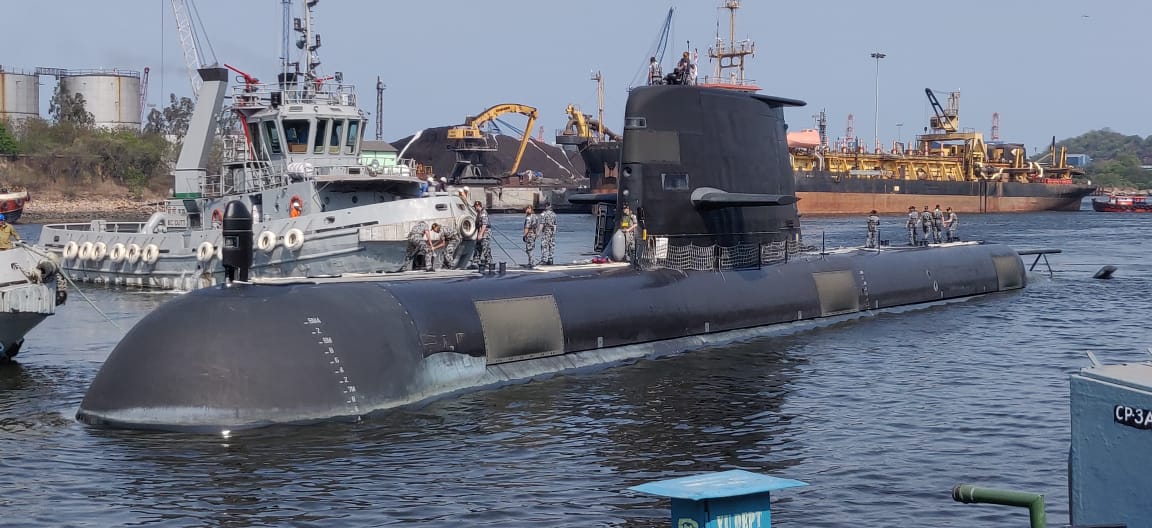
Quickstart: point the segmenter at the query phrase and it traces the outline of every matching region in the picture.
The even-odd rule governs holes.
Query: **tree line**
[[[1152,189],[1152,171],[1144,169],[1141,165],[1152,165],[1152,135],[1145,138],[1135,135],[1125,135],[1106,128],[1099,130],[1095,130],[1058,142],[1057,145],[1067,147],[1069,153],[1087,154],[1092,158],[1092,162],[1086,169],[1086,176],[1094,183],[1101,186],[1132,190],[1143,189]]]
[[[32,118],[13,123],[0,119],[0,156],[9,160],[0,179],[5,186],[21,186],[33,189],[55,188],[70,194],[96,181],[110,181],[128,189],[134,196],[140,197],[146,189],[169,186],[170,166],[178,152],[178,143],[186,133],[194,105],[190,98],[170,95],[169,104],[161,109],[151,109],[142,130],[97,128],[92,113],[88,112],[83,95],[62,93],[58,87],[49,104],[49,119]]]

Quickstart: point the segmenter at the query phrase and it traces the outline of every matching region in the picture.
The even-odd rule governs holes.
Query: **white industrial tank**
[[[60,79],[60,89],[62,93],[83,95],[86,110],[93,115],[96,126],[111,128],[140,128],[141,120],[139,103],[141,87],[141,72],[122,70],[68,70]]]
[[[6,118],[12,122],[18,122],[25,119],[39,117],[39,89],[38,76],[33,73],[18,71],[6,70],[0,67],[0,119]]]

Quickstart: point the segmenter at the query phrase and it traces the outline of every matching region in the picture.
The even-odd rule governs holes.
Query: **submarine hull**
[[[606,364],[697,345],[725,333],[1023,288],[1027,279],[1020,256],[1007,246],[966,243],[930,248],[856,249],[802,257],[757,269],[723,272],[662,270],[641,271],[625,265],[560,267],[547,271],[518,271],[499,276],[474,274],[316,279],[280,283],[240,284],[197,290],[165,304],[141,320],[114,349],[87,391],[76,418],[91,425],[202,431],[235,430],[273,424],[359,417],[375,411],[421,402],[438,396],[561,371]]]

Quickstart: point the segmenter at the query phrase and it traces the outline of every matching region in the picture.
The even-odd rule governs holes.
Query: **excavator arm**
[[[453,140],[481,139],[483,136],[480,127],[505,113],[519,113],[528,117],[528,122],[525,128],[511,172],[515,174],[521,161],[531,134],[533,127],[538,116],[537,109],[530,106],[512,103],[494,105],[477,116],[468,117],[463,125],[457,126],[448,130],[447,138]]]

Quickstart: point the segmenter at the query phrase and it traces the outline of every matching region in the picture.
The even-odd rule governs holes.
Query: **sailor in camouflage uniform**
[[[555,237],[556,231],[557,217],[553,210],[551,203],[546,203],[544,211],[539,215],[541,228],[541,238],[540,242],[541,248],[541,264],[548,265],[554,265],[553,261],[556,243]]]
[[[878,228],[880,221],[880,219],[876,210],[872,210],[867,221],[867,235],[866,248],[873,248],[877,247]]]
[[[955,242],[959,241],[957,234],[957,232],[959,225],[958,219],[956,213],[949,206],[946,211],[946,217],[943,224],[946,230],[948,242]]]
[[[928,245],[931,235],[934,230],[934,218],[932,213],[927,205],[925,205],[921,214],[921,221],[923,236],[922,245]]]
[[[429,239],[429,234],[430,228],[426,222],[420,221],[413,226],[408,234],[408,243],[404,262],[398,271],[406,271],[416,255],[424,255],[424,262],[426,271],[434,271],[434,266],[433,257],[434,253],[432,250]],[[432,224],[437,227],[438,225]]]
[[[629,205],[624,205],[623,208],[619,228],[625,234],[625,246],[626,262],[635,263],[636,249],[636,230],[638,221],[636,215],[632,213]]]
[[[483,270],[490,264],[492,259],[491,252],[491,239],[489,217],[481,201],[475,201],[473,207],[477,214],[476,227],[477,225],[476,245],[472,260],[473,264],[478,266],[479,269]]]
[[[908,210],[909,211],[906,225],[908,232],[908,242],[910,246],[917,246],[917,235],[916,237],[917,229],[916,227],[919,222],[919,214],[914,206],[910,206]]]
[[[455,253],[460,242],[460,237],[457,229],[448,224],[440,226],[440,235],[445,244],[442,252],[442,264],[444,269],[454,269],[457,261]]]
[[[530,206],[525,208],[525,216],[523,228],[523,240],[527,257],[527,267],[532,268],[534,265],[533,252],[535,248],[539,226],[539,217],[534,213],[533,208]]]
[[[935,243],[939,244],[942,240],[942,236],[944,216],[939,204],[937,204],[933,212],[933,236]]]

